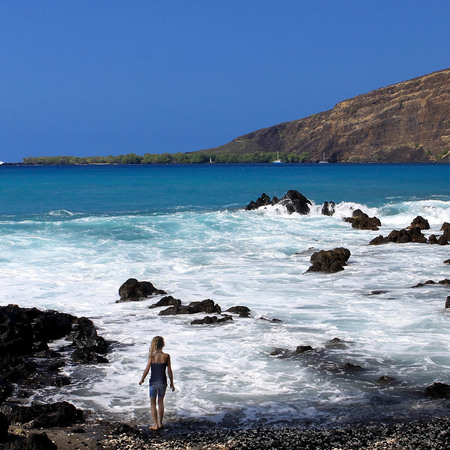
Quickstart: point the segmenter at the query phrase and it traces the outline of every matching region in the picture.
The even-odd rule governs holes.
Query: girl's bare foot
[[[159,427],[155,426],[150,426],[149,429],[152,430],[156,431],[159,430]]]

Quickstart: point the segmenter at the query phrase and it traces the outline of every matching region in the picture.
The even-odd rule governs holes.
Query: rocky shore
[[[47,430],[47,435],[56,444],[58,449],[118,450],[131,449],[135,450],[144,449],[194,449],[198,450],[215,449],[227,450],[248,449],[333,449],[338,450],[355,449],[422,450],[429,449],[442,450],[450,447],[450,418],[445,417],[431,420],[400,423],[359,424],[351,426],[324,428],[305,427],[297,428],[283,427],[248,429],[215,429],[208,431],[182,431],[170,428],[158,433],[121,424],[105,424],[99,423],[72,430],[57,429]],[[17,448],[3,444],[2,449]]]

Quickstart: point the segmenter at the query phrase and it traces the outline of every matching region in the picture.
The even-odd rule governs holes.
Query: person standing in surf
[[[171,366],[171,360],[170,355],[162,351],[165,344],[163,337],[159,336],[155,336],[152,340],[150,348],[148,361],[139,384],[141,386],[150,370],[149,392],[150,396],[151,412],[154,424],[150,429],[154,430],[158,430],[163,427],[164,401],[167,385],[166,369],[169,377],[171,390],[174,391],[173,374]]]

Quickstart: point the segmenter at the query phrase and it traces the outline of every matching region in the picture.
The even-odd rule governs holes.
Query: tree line
[[[171,153],[153,154],[147,153],[143,156],[131,153],[115,156],[110,155],[104,157],[100,156],[86,157],[64,156],[52,156],[28,157],[23,159],[23,164],[30,165],[82,165],[105,164],[203,164],[212,162],[215,163],[270,163],[277,159],[277,154],[273,152],[258,152],[237,154],[229,153],[210,154],[205,152],[195,152],[193,153]],[[300,154],[290,153],[280,154],[280,159],[285,163],[298,163],[311,162],[311,158],[308,152],[304,152]]]

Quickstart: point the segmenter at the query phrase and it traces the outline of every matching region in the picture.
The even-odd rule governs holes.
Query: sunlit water
[[[54,309],[93,319],[101,335],[114,342],[107,366],[66,366],[64,371],[75,379],[71,385],[35,393],[35,398],[66,399],[80,407],[93,409],[101,416],[144,423],[149,420],[147,387],[137,385],[145,366],[150,339],[155,335],[163,335],[173,362],[176,392],[166,394],[168,420],[201,420],[245,426],[267,424],[341,421],[448,413],[447,403],[427,400],[422,394],[426,386],[436,381],[449,382],[450,357],[448,337],[450,314],[443,308],[450,289],[439,284],[412,289],[419,281],[450,279],[450,268],[442,262],[450,258],[448,246],[417,244],[367,245],[375,236],[408,226],[418,214],[429,220],[431,227],[425,234],[438,234],[442,223],[450,220],[450,168],[443,166],[298,166],[279,169],[269,166],[17,168],[0,169],[2,196],[0,223],[1,303]],[[185,303],[211,298],[225,310],[234,305],[247,305],[253,317],[213,326],[193,326],[189,322],[204,315],[157,316],[160,309],[149,309],[161,296],[138,302],[116,304],[119,286],[130,277],[149,281]],[[288,189],[297,189],[316,203],[308,216],[288,215],[278,207],[246,212],[242,207],[263,192],[281,197]],[[306,273],[312,251],[344,246],[352,252],[347,268],[336,274]],[[358,207],[380,218],[382,226],[379,232],[356,230],[342,220]],[[316,352],[287,358],[269,355],[274,347],[294,350],[299,345],[311,345]],[[339,201],[334,217],[319,215],[323,200]],[[389,387],[380,387],[375,381],[384,374],[397,380]],[[338,336],[346,345],[331,349],[326,343]],[[364,370],[344,371],[345,363],[360,365]],[[275,323],[262,318],[282,320]]]

